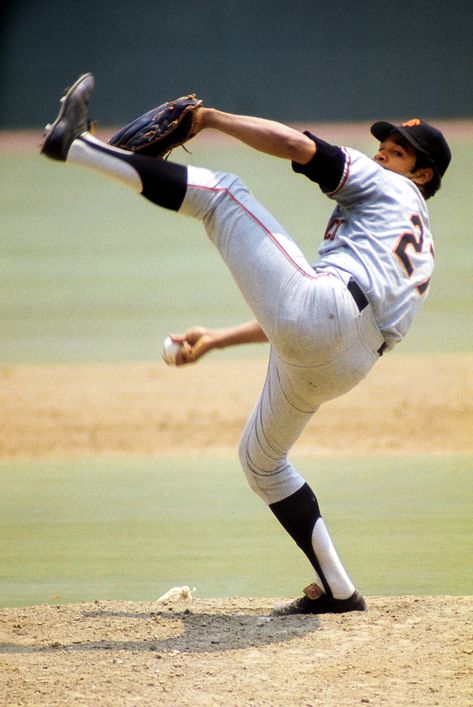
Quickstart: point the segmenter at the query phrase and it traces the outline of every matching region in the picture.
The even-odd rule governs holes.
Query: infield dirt
[[[161,604],[120,602],[0,609],[0,705],[206,706],[307,707],[311,705],[473,705],[473,597],[431,597],[368,597],[369,612],[338,616],[270,618],[275,599],[226,598]],[[4,366],[0,368],[0,457],[4,459],[113,455],[234,454],[240,432],[264,379],[264,360],[210,360],[186,369],[167,368],[163,363],[41,366]],[[473,452],[473,358],[472,354],[435,356],[386,356],[359,388],[320,409],[297,446],[297,452],[317,455],[446,454]]]
[[[344,616],[267,618],[274,600],[256,599],[199,600],[167,607],[155,604],[106,602],[66,606],[48,606],[0,611],[2,641],[0,697],[3,705],[102,705],[225,706],[292,707],[358,705],[471,705],[473,697],[471,681],[472,598],[372,598],[368,613]]]
[[[244,360],[217,360],[204,360],[195,365],[181,368],[169,367],[160,361],[154,363],[0,366],[0,458],[27,458],[57,456],[210,454],[234,454],[245,421],[252,409],[264,380],[266,364],[264,358]],[[314,417],[294,449],[297,453],[323,456],[381,454],[448,454],[473,452],[473,354],[384,356],[364,382],[348,394],[323,406]]]

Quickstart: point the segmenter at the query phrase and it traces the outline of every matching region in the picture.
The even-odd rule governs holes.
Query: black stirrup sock
[[[171,210],[178,211],[184,199],[187,188],[187,166],[167,161],[157,157],[151,157],[137,154],[109,146],[96,140],[92,141],[82,136],[80,140],[86,143],[89,148],[102,154],[129,164],[138,174],[142,184],[141,194],[150,201],[158,205]]]
[[[312,542],[312,535],[316,522],[321,516],[317,499],[306,482],[299,490],[287,498],[269,505],[271,510],[281,524],[305,554],[314,568],[322,583],[324,591],[331,598],[332,592],[323,572],[314,550]]]

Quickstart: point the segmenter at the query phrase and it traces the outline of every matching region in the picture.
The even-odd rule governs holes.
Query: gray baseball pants
[[[251,486],[268,505],[280,501],[300,489],[305,481],[288,460],[288,453],[320,405],[350,390],[365,377],[379,357],[377,352],[383,340],[369,305],[361,313],[342,280],[335,275],[318,273],[310,265],[295,242],[276,220],[256,199],[236,176],[189,166],[187,192],[179,212],[202,221],[208,235],[221,254],[243,296],[269,339],[271,347],[267,376],[259,399],[248,421],[240,442],[239,452],[241,463]]]

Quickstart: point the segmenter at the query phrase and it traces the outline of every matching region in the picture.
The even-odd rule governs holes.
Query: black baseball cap
[[[370,128],[372,135],[382,142],[386,139],[391,132],[395,131],[399,133],[419,152],[428,156],[432,161],[441,176],[443,176],[449,165],[451,158],[451,152],[447,143],[441,131],[416,117],[399,125],[384,121],[375,122]]]

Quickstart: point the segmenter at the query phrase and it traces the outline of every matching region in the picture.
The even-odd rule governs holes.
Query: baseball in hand
[[[182,344],[175,342],[168,335],[163,343],[163,358],[165,362],[169,365],[176,365],[176,357],[182,347]]]

